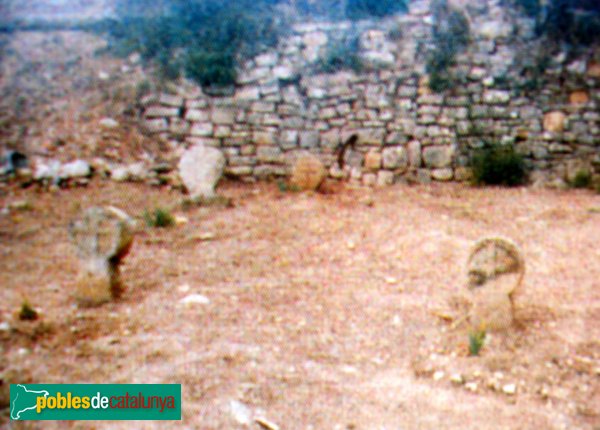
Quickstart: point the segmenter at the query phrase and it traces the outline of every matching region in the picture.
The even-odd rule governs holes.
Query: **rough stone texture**
[[[77,251],[80,263],[80,268],[76,283],[75,297],[80,304],[86,306],[97,306],[120,296],[124,288],[121,282],[119,274],[119,266],[122,260],[128,253],[133,242],[133,230],[136,223],[123,211],[113,207],[94,207],[85,211],[81,218],[71,223],[69,230],[71,240]]]
[[[494,90],[486,90],[483,95],[483,99],[484,103],[493,104],[504,104],[509,102],[511,98],[510,93],[506,91]]]
[[[214,128],[213,124],[212,124],[208,122],[204,123],[194,123],[192,127],[191,128],[190,135],[193,136],[212,136],[214,129]]]
[[[192,198],[211,198],[215,196],[215,188],[223,173],[226,162],[224,155],[220,150],[206,146],[196,145],[185,152],[181,158],[178,168],[180,176],[185,186]]]
[[[318,131],[304,131],[300,133],[300,146],[303,148],[314,148],[318,146],[320,137]]]
[[[323,164],[319,158],[312,154],[308,153],[302,153],[296,160],[292,168],[291,181],[290,179],[291,184],[301,190],[316,190],[324,180],[327,174],[327,172]]]
[[[498,237],[480,239],[474,246],[467,262],[467,267],[469,283],[468,287],[472,293],[472,306],[470,317],[473,328],[481,330],[505,330],[510,328],[513,322],[514,304],[514,297],[520,290],[525,271],[525,263],[520,250],[513,242],[507,239]]]
[[[426,147],[423,151],[423,159],[426,166],[432,168],[445,168],[450,166],[452,162],[454,151],[453,147],[449,146],[436,146],[432,147]]]
[[[225,97],[211,97],[183,86],[175,90],[176,95],[156,94],[145,96],[141,101],[142,122],[148,131],[165,140],[207,145],[222,149],[230,167],[235,167],[236,176],[274,177],[287,174],[280,163],[300,148],[309,150],[327,166],[330,176],[362,179],[363,175],[386,170],[407,179],[467,181],[466,161],[483,139],[499,140],[506,144],[517,143],[528,164],[545,173],[535,176],[550,181],[563,180],[565,164],[573,159],[589,164],[598,156],[600,87],[598,59],[585,57],[570,59],[567,64],[565,52],[555,55],[541,78],[546,84],[540,93],[521,91],[529,78],[522,75],[522,52],[535,52],[540,49],[528,20],[516,20],[495,3],[471,15],[471,42],[466,51],[456,56],[456,65],[450,69],[465,82],[447,91],[432,92],[423,55],[417,56],[417,48],[430,49],[433,20],[428,0],[425,7],[412,8],[401,19],[401,38],[392,40],[389,26],[398,25],[392,18],[382,20],[376,27],[358,25],[355,29],[346,22],[315,22],[293,25],[280,45],[264,52],[240,66],[235,93]],[[330,73],[315,73],[315,63],[326,55],[329,43],[348,31],[355,32],[359,43],[358,54],[367,67],[361,72],[346,70]],[[354,133],[359,137],[355,145],[342,151],[344,142]],[[329,169],[341,153],[346,168]],[[427,10],[425,14],[415,14],[420,9]],[[271,148],[258,150],[263,145]]]
[[[431,175],[432,179],[439,181],[449,181],[453,179],[453,172],[452,168],[443,168],[439,169],[435,169],[431,171]]]
[[[192,122],[208,122],[210,118],[208,112],[203,110],[195,109],[189,109],[186,113],[185,119]]]
[[[363,185],[368,187],[372,187],[376,186],[377,182],[378,175],[374,173],[366,173],[362,175],[362,183]]]
[[[403,169],[407,167],[408,161],[408,153],[404,147],[393,147],[384,149],[382,154],[383,162],[383,168],[388,169]]]
[[[377,185],[380,187],[388,186],[393,184],[394,182],[395,174],[391,171],[385,170],[381,170],[378,172],[377,179]]]
[[[382,164],[382,154],[378,152],[373,151],[369,151],[365,156],[364,163],[365,167],[367,170],[376,171],[380,169]]]
[[[570,103],[575,105],[584,104],[588,103],[590,100],[589,94],[585,91],[576,91],[572,93],[571,93],[569,97],[569,99]]]
[[[422,161],[421,149],[421,145],[419,141],[411,141],[407,146],[407,150],[408,162],[411,167],[417,168],[421,167]]]
[[[556,111],[554,112],[550,112],[544,115],[543,124],[544,130],[551,132],[561,132],[565,130],[565,125],[566,115],[562,112]]]
[[[158,106],[153,106],[148,108],[145,112],[145,116],[148,118],[172,117],[177,117],[179,114],[179,108],[175,108]]]
[[[67,179],[82,178],[90,176],[92,172],[91,166],[86,161],[82,160],[78,160],[62,165],[60,169],[59,176],[63,179]]]
[[[236,115],[235,111],[230,109],[223,109],[217,108],[212,111],[211,119],[214,124],[234,124]]]
[[[279,148],[275,147],[268,146],[264,146],[257,149],[257,158],[259,162],[279,164],[284,162],[284,158],[282,152]]]

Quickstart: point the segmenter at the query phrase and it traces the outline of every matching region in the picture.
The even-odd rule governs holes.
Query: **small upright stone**
[[[80,304],[86,306],[96,306],[119,297],[124,289],[120,279],[119,266],[122,260],[128,253],[133,242],[133,230],[136,223],[123,211],[114,207],[92,207],[84,212],[81,218],[72,222],[69,227],[69,234],[80,261],[80,269],[76,284],[75,297]]]
[[[292,169],[291,184],[301,190],[316,190],[321,185],[327,174],[326,170],[322,162],[314,154],[306,153],[298,157],[294,164]]]
[[[180,176],[192,199],[215,198],[215,188],[223,173],[226,162],[225,158],[221,151],[215,148],[200,145],[196,145],[186,151],[181,158],[178,168]]]

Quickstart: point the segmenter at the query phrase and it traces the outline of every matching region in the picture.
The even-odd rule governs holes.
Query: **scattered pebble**
[[[186,293],[190,291],[191,288],[189,284],[184,284],[178,287],[178,291],[182,293]]]
[[[17,354],[20,356],[24,356],[28,354],[29,352],[29,350],[25,348],[20,348],[17,350]]]
[[[465,384],[465,388],[470,391],[473,392],[477,392],[478,388],[478,383],[476,382],[469,382]]]
[[[112,118],[102,118],[99,122],[99,124],[102,128],[107,129],[115,129],[119,127],[119,122]]]
[[[508,395],[514,395],[516,392],[516,388],[517,390],[516,384],[512,383],[513,384],[507,384],[502,387],[502,392]]]
[[[356,243],[354,241],[350,240],[347,243],[347,245],[348,249],[353,250],[356,248]]]
[[[464,383],[464,379],[462,375],[457,373],[455,373],[450,376],[450,381],[455,384],[460,385],[461,385]]]
[[[394,285],[397,284],[398,280],[395,278],[390,276],[385,278],[385,282],[390,285]]]
[[[174,217],[176,225],[184,225],[188,223],[189,223],[189,219],[186,217],[181,215],[177,215]]]
[[[368,207],[373,207],[375,202],[374,197],[369,195],[362,198],[360,201],[362,204]]]
[[[280,430],[280,427],[276,424],[264,418],[259,417],[255,419],[255,422],[261,427],[266,430]]]
[[[29,201],[25,200],[18,200],[20,201],[15,201],[8,204],[7,208],[10,210],[19,211],[27,210],[31,208],[31,204]]]
[[[445,372],[443,371],[436,371],[433,375],[433,380],[435,381],[439,381],[443,379],[445,375]]]
[[[10,330],[10,324],[7,322],[3,322],[1,323],[0,324],[0,332],[9,332]]]
[[[210,299],[203,295],[199,294],[192,294],[188,296],[187,296],[180,301],[181,304],[186,305],[195,304],[206,305],[210,304]]]
[[[111,179],[115,181],[116,182],[124,182],[128,180],[130,176],[129,173],[128,169],[125,167],[120,166],[120,167],[113,168],[110,173]]]
[[[236,400],[231,400],[229,404],[230,408],[231,414],[234,419],[238,424],[249,426],[252,422],[252,411],[244,404]]]
[[[358,373],[358,371],[355,367],[348,365],[344,365],[341,369],[342,372],[346,374],[354,374]]]
[[[98,78],[103,81],[106,81],[110,79],[110,74],[104,71],[100,71],[98,74]]]
[[[190,236],[190,240],[195,241],[210,241],[215,239],[216,238],[216,234],[212,232],[199,232],[201,233],[197,233]]]

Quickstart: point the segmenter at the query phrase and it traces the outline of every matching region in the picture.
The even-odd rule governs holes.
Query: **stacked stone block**
[[[192,93],[182,88],[179,95],[159,94],[146,97],[143,101],[142,121],[148,131],[178,145],[201,144],[220,148],[227,159],[226,174],[238,178],[269,178],[289,175],[291,162],[298,151],[308,151],[318,156],[328,169],[330,177],[353,179],[369,185],[386,185],[403,178],[444,181],[469,179],[468,161],[472,152],[488,140],[514,144],[534,170],[532,180],[543,182],[566,178],[576,168],[600,169],[600,78],[597,65],[590,59],[566,65],[560,57],[547,70],[548,85],[538,94],[525,94],[510,73],[516,73],[520,50],[534,43],[532,22],[509,16],[508,11],[490,0],[488,13],[470,16],[472,33],[469,49],[456,57],[455,73],[462,78],[459,85],[442,93],[434,93],[429,89],[424,52],[432,47],[432,18],[429,1],[412,1],[409,13],[377,23],[361,23],[357,27],[361,57],[366,66],[364,72],[342,71],[331,74],[317,74],[315,65],[325,55],[329,41],[350,28],[350,23],[307,23],[295,26],[276,49],[262,54],[244,64],[239,73],[235,92],[230,96],[210,97],[197,88]],[[355,165],[337,166],[337,156],[340,146],[352,133],[360,136],[355,149],[360,158]],[[560,67],[573,71],[573,82],[561,82],[556,72]],[[392,28],[399,28],[403,36],[400,40],[391,40]]]

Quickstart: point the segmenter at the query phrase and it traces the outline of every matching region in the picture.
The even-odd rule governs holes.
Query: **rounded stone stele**
[[[326,170],[322,162],[314,155],[307,153],[298,157],[293,166],[290,182],[291,184],[301,190],[316,190],[321,185],[327,174]]]
[[[133,230],[136,223],[123,211],[113,207],[93,207],[86,210],[80,219],[73,221],[69,227],[69,235],[79,258],[79,273],[76,280],[75,296],[79,303],[86,306],[95,306],[119,297],[124,289],[119,276],[119,266],[123,258],[128,254],[133,242]]]
[[[196,145],[185,151],[181,158],[178,166],[181,179],[186,188],[193,199],[210,198],[215,197],[215,188],[217,184],[222,176],[226,163],[225,155],[218,149],[202,145]]]
[[[468,285],[471,292],[472,306],[469,317],[472,327],[479,330],[505,330],[511,327],[514,317],[514,309],[513,296],[521,284],[525,271],[525,264],[521,252],[513,242],[504,238],[493,237],[480,240],[476,243],[471,252],[467,263],[468,279]]]

